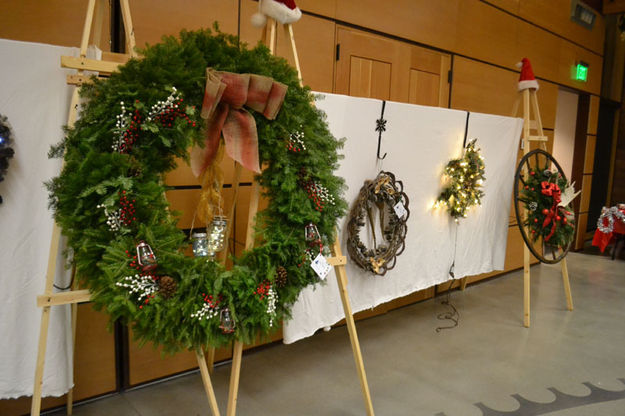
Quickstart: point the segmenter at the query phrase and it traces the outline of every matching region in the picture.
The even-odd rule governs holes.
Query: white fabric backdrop
[[[76,55],[76,49],[0,39],[0,54],[2,61],[0,68],[0,113],[8,117],[15,134],[15,157],[10,160],[8,172],[0,187],[4,202],[0,207],[0,364],[0,399],[32,395],[41,316],[41,309],[36,306],[36,296],[43,294],[53,223],[51,214],[47,209],[47,193],[42,183],[58,174],[61,164],[59,159],[48,160],[47,155],[50,145],[58,142],[63,137],[62,126],[66,123],[71,92],[65,81],[66,71],[60,69],[60,55]],[[72,348],[68,306],[52,307],[43,384],[43,396],[58,396],[68,391],[73,382],[68,363]],[[64,286],[69,281],[63,259],[59,254],[56,283]]]
[[[444,167],[451,158],[460,156],[462,152],[467,113],[463,111],[387,102],[384,117],[387,121],[380,152],[388,156],[380,163],[376,163],[378,133],[374,131],[376,119],[380,117],[382,101],[322,93],[316,105],[326,112],[330,129],[335,137],[346,137],[343,160],[337,174],[345,178],[348,188],[345,197],[352,204],[365,180],[375,178],[380,169],[391,171],[404,185],[404,190],[408,196],[410,213],[405,251],[397,260],[396,266],[383,277],[368,274],[348,260],[346,268],[349,281],[348,288],[353,311],[357,312],[448,280],[450,267],[453,261],[456,229],[458,233],[455,261],[455,277],[459,278],[504,268],[511,193],[518,146],[522,125],[522,119],[470,113],[468,138],[477,138],[485,164],[484,196],[481,207],[473,209],[457,228],[445,210],[431,208],[442,188],[441,178]],[[284,343],[291,343],[311,335],[318,329],[334,324],[344,317],[334,271],[327,276],[327,284],[304,289],[292,310],[293,318],[284,325]],[[340,223],[342,250],[347,256],[345,227],[347,219],[343,218]]]

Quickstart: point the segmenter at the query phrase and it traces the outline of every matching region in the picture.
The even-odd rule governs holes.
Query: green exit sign
[[[577,81],[586,82],[587,81],[588,73],[588,64],[584,62],[580,62],[576,65],[575,69],[575,73],[574,78]]]

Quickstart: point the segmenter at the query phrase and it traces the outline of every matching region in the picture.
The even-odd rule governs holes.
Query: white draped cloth
[[[354,313],[449,280],[450,268],[455,259],[455,279],[501,269],[504,265],[512,188],[522,123],[522,119],[475,113],[470,113],[468,120],[467,141],[476,138],[485,163],[484,196],[481,207],[472,208],[458,226],[443,208],[433,209],[433,205],[442,189],[442,173],[449,160],[462,156],[468,112],[391,102],[385,104],[386,131],[382,133],[380,156],[387,155],[384,160],[377,162],[378,132],[374,130],[381,115],[382,101],[331,94],[320,94],[316,105],[326,113],[330,130],[336,138],[346,138],[343,159],[337,174],[345,178],[348,188],[345,197],[350,205],[354,203],[365,180],[374,179],[380,170],[390,171],[402,182],[409,201],[410,213],[405,251],[397,259],[396,266],[382,277],[363,271],[349,259],[346,267],[349,295]],[[284,343],[291,343],[311,335],[319,329],[333,324],[345,318],[335,276],[333,271],[327,276],[327,284],[304,288],[292,310],[292,319],[284,323]],[[342,250],[346,256],[347,218],[342,218],[339,225]],[[364,235],[364,244],[372,248],[372,240]]]
[[[8,117],[14,131],[15,141],[14,145],[15,155],[9,162],[9,168],[4,181],[0,183],[0,193],[5,201],[0,206],[0,365],[0,399],[32,395],[42,310],[36,306],[36,296],[43,294],[53,225],[52,214],[47,210],[48,196],[43,183],[59,173],[61,160],[46,158],[49,147],[62,139],[72,93],[66,82],[67,71],[60,68],[60,55],[76,55],[76,49],[0,39],[0,53],[2,64],[0,68],[0,113]],[[54,306],[51,313],[43,385],[43,396],[58,396],[64,394],[73,384],[70,360],[72,351],[69,306]],[[56,279],[57,285],[66,285],[69,280],[62,256],[58,253]]]

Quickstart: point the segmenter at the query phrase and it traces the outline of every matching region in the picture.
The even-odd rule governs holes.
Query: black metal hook
[[[382,160],[387,156],[386,152],[381,158],[380,155],[381,144],[382,134],[385,130],[386,132],[386,126],[387,120],[383,119],[385,107],[386,100],[385,102],[383,99],[382,104],[381,115],[379,119],[376,120],[376,126],[375,131],[379,132],[377,152],[377,158],[378,160]]]

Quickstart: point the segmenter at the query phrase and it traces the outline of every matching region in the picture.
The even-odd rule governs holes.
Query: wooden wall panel
[[[605,30],[605,19],[598,13],[596,13],[595,25],[591,31],[570,20],[570,14],[571,0],[552,0],[548,1],[540,0],[520,0],[519,15],[523,18],[573,41],[578,44],[599,54],[603,54],[603,45]]]
[[[337,3],[340,0],[298,0],[297,4],[300,9],[307,12],[313,13],[332,18],[336,16]]]
[[[112,332],[108,331],[109,315],[94,310],[91,303],[78,304],[78,311],[74,371],[74,397],[76,401],[114,391],[116,390],[116,374],[115,359],[114,336]],[[13,400],[0,400],[0,414],[4,416],[23,415],[29,412],[31,404],[31,397],[24,397]],[[48,409],[66,404],[66,396],[60,397],[50,397],[42,399],[42,409]]]
[[[443,49],[448,50],[453,50],[457,35],[463,36],[467,33],[460,34],[457,28],[458,22],[465,17],[459,15],[459,8],[460,0],[433,1],[427,0],[395,0],[389,8],[389,3],[372,0],[342,0],[337,3],[336,18],[341,21],[347,22]]]
[[[164,355],[161,348],[154,348],[152,344],[147,344],[141,347],[136,342],[132,341],[132,334],[130,334],[131,340],[129,343],[129,383],[132,386],[156,379],[197,368],[198,365],[195,352],[187,351],[183,351],[173,355]],[[215,351],[215,362],[226,360],[232,357],[232,352],[230,348],[220,348]]]
[[[485,2],[493,5],[515,15],[519,15],[519,6],[520,0],[484,0]]]
[[[25,41],[45,43],[58,45],[79,47],[81,38],[87,6],[87,2],[80,0],[50,0],[43,2],[36,0],[3,0],[2,5],[2,11],[0,15],[0,38],[4,38]]]
[[[146,43],[153,44],[159,42],[164,35],[177,35],[182,29],[193,30],[207,27],[212,28],[213,22],[218,21],[221,31],[236,35],[238,28],[238,0],[188,0],[184,2],[173,2],[165,0],[132,0],[130,4],[137,46],[144,47]]]
[[[576,237],[574,242],[572,245],[574,250],[579,250],[583,248],[585,239],[588,220],[588,213],[586,212],[578,215],[577,219],[576,230]]]
[[[580,196],[579,211],[581,213],[588,212],[589,208],[591,188],[592,182],[592,175],[583,175],[583,181],[581,187],[582,192]]]
[[[595,152],[597,137],[593,135],[587,135],[585,154],[583,174],[592,174],[594,170],[594,160]]]
[[[535,76],[543,79],[558,80],[559,56],[557,52],[560,46],[561,39],[527,22],[519,21],[518,28],[518,51],[517,62],[524,57],[530,59]]]
[[[560,41],[559,54],[558,81],[563,84],[574,88],[589,92],[596,95],[600,95],[602,68],[602,58],[594,53],[576,46],[562,38]],[[588,80],[586,83],[579,81],[572,80],[572,72],[575,66],[580,60],[589,64]]]
[[[299,57],[304,84],[311,87],[314,91],[327,92],[333,92],[335,52],[335,23],[321,18],[305,15],[293,26],[294,36]],[[277,56],[285,57],[291,65],[295,66],[288,32],[279,27],[278,32],[278,39]]]
[[[499,68],[462,57],[456,57],[454,61],[451,103],[451,108],[479,112],[510,116],[515,102],[518,96],[517,89],[518,74]]]
[[[451,106],[452,108],[507,116],[511,116],[514,104],[519,96],[517,88],[518,78],[517,73],[465,58],[456,57],[454,61]],[[537,94],[543,127],[547,129],[553,129],[555,125],[558,86],[542,80]]]
[[[459,6],[459,14],[460,18],[457,23],[457,35],[454,50],[466,56],[511,68],[522,58],[517,50],[517,38],[519,21],[518,19],[487,4],[476,0],[462,0]]]
[[[593,94],[590,98],[590,105],[588,117],[588,124],[587,133],[593,135],[597,135],[599,113],[600,97]]]

